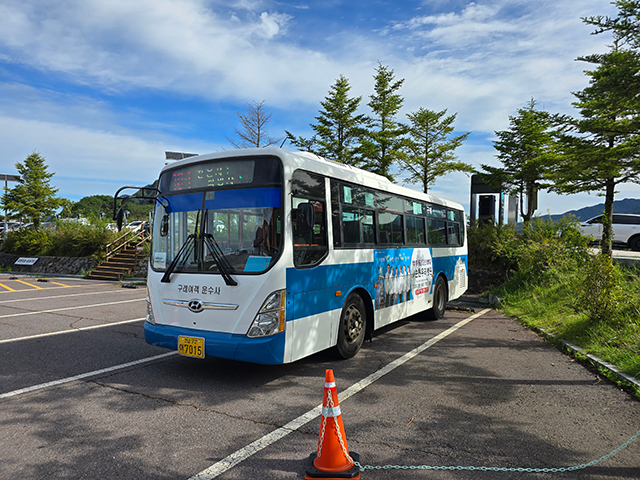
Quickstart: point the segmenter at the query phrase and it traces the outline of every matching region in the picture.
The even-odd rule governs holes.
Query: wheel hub
[[[361,331],[363,327],[363,321],[362,316],[360,312],[356,306],[351,305],[346,309],[345,322],[345,338],[348,343],[352,343],[356,341],[359,336]]]

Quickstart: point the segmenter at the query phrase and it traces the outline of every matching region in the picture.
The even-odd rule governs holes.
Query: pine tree
[[[350,87],[348,79],[341,74],[321,104],[322,108],[316,118],[318,123],[310,125],[315,134],[311,140],[300,137],[296,138],[292,133],[286,131],[287,137],[292,144],[297,147],[345,164],[357,166],[360,162],[359,155],[359,144],[366,118],[363,114],[356,115],[362,97],[349,98]]]
[[[364,133],[362,143],[363,168],[393,180],[393,176],[390,172],[391,165],[401,159],[402,140],[407,131],[407,127],[396,121],[396,115],[403,105],[404,99],[400,94],[396,93],[404,83],[404,79],[395,81],[394,71],[379,63],[375,75],[374,94],[370,96],[371,101],[367,104],[372,110],[373,116],[369,118],[367,124],[368,128]]]
[[[425,194],[434,183],[436,179],[452,171],[473,172],[474,170],[471,165],[458,161],[454,152],[464,142],[471,132],[456,136],[451,136],[457,114],[446,116],[448,110],[438,112],[420,108],[417,112],[413,112],[407,115],[410,121],[408,132],[409,136],[405,143],[402,165],[403,170],[408,171],[410,175],[408,179],[410,183],[421,183]]]
[[[610,256],[612,249],[612,234],[613,204],[617,185],[629,182],[640,183],[640,109],[638,103],[640,88],[638,81],[640,74],[640,55],[634,51],[618,50],[614,47],[613,51],[602,55],[594,55],[580,59],[598,66],[595,70],[585,72],[591,77],[589,86],[574,94],[578,100],[573,105],[580,110],[581,119],[568,119],[567,124],[575,133],[562,135],[563,156],[550,175],[554,182],[552,189],[560,193],[599,192],[605,196],[605,208],[601,246],[603,254]]]
[[[2,199],[2,207],[10,211],[13,218],[28,218],[33,222],[34,228],[38,229],[41,219],[54,214],[57,208],[62,205],[62,200],[54,196],[58,190],[50,185],[50,181],[54,174],[48,172],[44,157],[38,153],[34,152],[25,159],[24,163],[16,162],[16,168],[20,175],[20,179],[15,187],[7,190]]]
[[[548,112],[537,110],[535,100],[531,99],[525,107],[518,109],[518,115],[509,117],[510,123],[509,129],[495,132],[498,140],[493,142],[495,148],[498,152],[497,157],[502,163],[502,167],[481,166],[487,172],[486,181],[510,194],[517,194],[520,198],[520,212],[525,223],[529,223],[537,208],[537,195],[539,190],[548,188],[545,178],[555,142],[552,128],[553,118]],[[524,202],[524,196],[528,198],[525,211]]]

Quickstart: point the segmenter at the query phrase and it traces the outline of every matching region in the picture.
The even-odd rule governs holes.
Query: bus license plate
[[[191,357],[205,359],[205,349],[204,338],[197,337],[179,336],[178,343],[178,353],[182,355]]]

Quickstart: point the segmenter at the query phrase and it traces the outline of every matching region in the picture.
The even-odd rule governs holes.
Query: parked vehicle
[[[125,228],[132,231],[137,231],[143,228],[145,222],[143,221],[133,221],[128,224]]]
[[[618,245],[636,251],[640,251],[640,214],[614,214],[612,223],[613,239],[614,245]],[[602,226],[603,214],[581,223],[580,225],[585,235],[591,235],[597,243],[602,239]]]
[[[146,343],[179,351],[183,355],[202,359],[208,356],[266,364],[289,363],[332,347],[341,358],[352,358],[375,330],[417,313],[431,319],[443,318],[448,301],[461,297],[468,285],[465,215],[462,205],[392,184],[387,178],[315,156],[311,153],[262,148],[220,152],[192,157],[167,165],[158,179],[149,273],[147,318],[144,326]]]

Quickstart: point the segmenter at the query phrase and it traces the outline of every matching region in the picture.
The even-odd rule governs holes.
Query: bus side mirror
[[[123,207],[120,207],[116,215],[116,223],[118,231],[121,231],[123,225],[124,215],[124,211]]]
[[[315,221],[315,212],[314,207],[312,203],[301,203],[297,208],[297,219],[298,229],[302,232],[308,232],[313,230]]]
[[[169,228],[169,216],[168,214],[164,214],[161,220],[160,227],[160,236],[165,238],[168,234]]]

